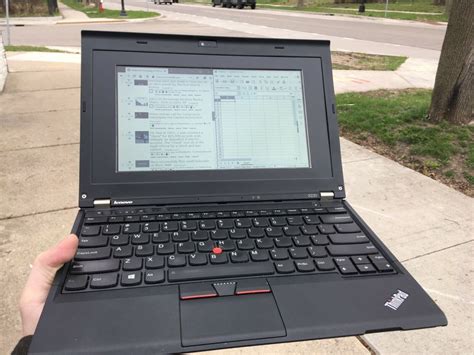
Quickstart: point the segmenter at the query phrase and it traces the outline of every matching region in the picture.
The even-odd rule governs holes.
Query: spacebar
[[[234,264],[213,266],[197,267],[189,267],[181,269],[168,270],[168,279],[170,282],[177,281],[186,281],[208,279],[245,276],[267,275],[275,273],[272,263],[262,263],[254,264]]]

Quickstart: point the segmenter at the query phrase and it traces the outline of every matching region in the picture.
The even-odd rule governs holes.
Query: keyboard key
[[[161,244],[157,244],[156,248],[157,254],[162,255],[170,254],[174,253],[174,244],[170,243],[159,243]]]
[[[219,247],[224,251],[232,251],[236,249],[235,242],[231,240],[221,240],[216,243],[216,245]]]
[[[165,277],[164,270],[155,270],[151,271],[146,271],[145,274],[145,283],[148,284],[155,284],[160,283],[165,281]]]
[[[234,251],[230,253],[230,258],[233,263],[239,263],[248,262],[249,260],[249,256],[247,252],[238,251]]]
[[[248,232],[248,236],[251,238],[261,238],[265,236],[264,229],[262,228],[249,228],[247,232]]]
[[[135,249],[135,255],[143,257],[144,256],[150,256],[154,254],[154,246],[150,244],[145,244],[147,245],[138,245]]]
[[[358,256],[354,257],[354,256],[350,258],[354,264],[369,264],[370,262],[367,256]]]
[[[287,214],[291,215],[295,214],[299,214],[300,212],[300,210],[296,209],[288,209],[287,212]]]
[[[97,237],[80,237],[79,240],[79,248],[102,247],[108,245],[108,238],[105,236],[99,236]]]
[[[214,230],[210,232],[210,236],[212,240],[224,240],[228,238],[228,234],[226,230]]]
[[[128,245],[129,241],[129,236],[127,235],[112,235],[114,236],[110,237],[110,244],[113,246],[117,246]]]
[[[170,282],[181,281],[187,281],[209,279],[217,279],[224,278],[249,276],[270,275],[274,273],[273,266],[269,263],[246,263],[236,264],[230,263],[232,264],[222,265],[218,267],[214,266],[192,267],[173,270],[168,270],[168,278]]]
[[[296,216],[292,217],[287,217],[288,224],[291,226],[302,226],[303,224],[303,220],[301,216]]]
[[[252,227],[251,219],[249,218],[240,218],[235,220],[235,224],[237,228],[248,228]]]
[[[331,271],[335,269],[335,267],[333,261],[329,258],[325,258],[321,259],[315,259],[314,261],[318,270],[323,271]]]
[[[124,221],[124,218],[121,216],[110,216],[112,217],[108,217],[108,222],[111,223],[119,223]]]
[[[247,237],[247,235],[246,230],[242,229],[230,229],[229,231],[229,235],[231,239],[243,239]]]
[[[344,207],[340,206],[338,207],[329,207],[327,208],[327,212],[332,213],[345,213],[346,211],[346,209]]]
[[[249,252],[252,260],[257,262],[270,260],[269,259],[268,251],[264,250],[253,250]]]
[[[234,221],[231,219],[225,219],[221,220],[218,220],[217,224],[220,229],[230,229],[234,228]]]
[[[83,226],[81,231],[81,235],[84,236],[94,236],[99,235],[100,231],[100,226],[96,226],[95,225],[91,226]]]
[[[369,239],[362,233],[348,233],[346,234],[340,234],[330,235],[329,238],[333,244],[357,244],[368,243]]]
[[[282,237],[280,238],[274,238],[275,244],[278,248],[288,248],[293,246],[293,239],[292,241],[291,237]]]
[[[253,225],[256,227],[267,227],[269,226],[269,222],[267,218],[263,218],[259,217],[261,218],[254,218],[253,221]]]
[[[156,220],[161,221],[165,221],[171,219],[171,218],[170,214],[159,214],[155,216],[156,218]]]
[[[320,224],[320,220],[319,220],[318,216],[314,215],[308,215],[303,217],[306,224],[311,225],[315,225]]]
[[[168,261],[168,266],[171,267],[176,267],[185,266],[186,264],[186,256],[184,255],[171,255],[167,257]]]
[[[143,261],[142,258],[125,258],[123,261],[122,269],[125,271],[130,271],[139,270],[141,269],[143,265]]]
[[[76,291],[85,289],[87,286],[88,280],[88,276],[86,275],[71,275],[66,278],[64,286],[65,290],[70,291]]]
[[[130,215],[129,216],[125,216],[124,221],[127,222],[137,222],[141,219],[140,218],[139,216],[132,215],[134,216]]]
[[[288,249],[290,256],[294,259],[303,259],[308,257],[308,254],[306,249],[304,248],[290,248]]]
[[[349,223],[351,224],[336,224],[334,225],[336,229],[339,233],[353,233],[360,232],[360,229],[357,224],[353,223]]]
[[[265,232],[268,237],[281,237],[283,234],[282,228],[278,227],[267,227],[266,229],[265,227]]]
[[[253,240],[248,239],[244,239],[242,240],[238,240],[236,243],[238,249],[243,250],[251,250],[255,249],[255,245]]]
[[[108,224],[103,227],[102,234],[105,235],[111,235],[120,233],[121,227],[119,224]]]
[[[178,222],[172,221],[167,221],[162,224],[162,231],[167,232],[173,232],[178,231]]]
[[[106,288],[115,287],[117,284],[118,274],[116,273],[112,273],[108,274],[92,275],[90,285],[91,288],[95,289]]]
[[[327,256],[327,253],[325,248],[321,246],[317,247],[308,247],[307,250],[311,257],[316,258],[322,258]]]
[[[144,223],[143,226],[142,231],[147,233],[152,232],[158,232],[159,230],[159,223],[157,222],[151,222],[147,223]]]
[[[346,245],[331,245],[327,247],[329,253],[333,256],[349,256],[362,255],[377,254],[378,252],[374,245],[370,243],[366,244],[360,244]]]
[[[217,228],[214,220],[204,220],[199,223],[200,230],[212,230]]]
[[[173,232],[171,233],[171,237],[174,242],[185,242],[189,240],[189,232],[184,232],[180,231],[178,232]]]
[[[334,261],[336,264],[340,272],[344,275],[357,274],[357,271],[354,266],[348,258],[335,258]]]
[[[270,255],[273,260],[284,260],[289,258],[288,251],[285,249],[274,249],[270,250]]]
[[[131,234],[131,243],[134,244],[148,244],[150,240],[149,235],[150,234],[141,233]]]
[[[292,273],[296,270],[295,269],[293,262],[289,261],[278,261],[280,262],[275,262],[275,268],[277,272],[278,273],[283,274],[287,274]]]
[[[195,246],[193,242],[185,242],[181,243],[178,243],[177,245],[178,253],[193,253],[195,250]]]
[[[127,234],[135,233],[139,233],[140,231],[140,224],[124,224],[123,231],[123,233],[129,233]]]
[[[208,232],[199,230],[201,231],[197,231],[191,232],[191,239],[194,241],[204,241],[209,239],[209,235]]]
[[[270,249],[274,247],[274,244],[272,239],[268,238],[258,238],[260,239],[256,239],[256,244],[257,248],[262,249]]]
[[[203,212],[202,214],[202,218],[215,218],[217,217],[216,213],[212,212]]]
[[[130,286],[139,285],[141,282],[141,272],[123,272],[121,276],[121,285],[124,286]]]
[[[276,227],[280,227],[288,225],[287,224],[287,222],[285,218],[283,217],[272,217],[274,218],[270,218],[270,222],[272,226]]]
[[[154,243],[165,243],[169,241],[170,240],[169,233],[167,232],[161,232],[157,233],[152,233],[151,235],[153,244]]]
[[[212,253],[209,255],[210,263],[215,264],[224,264],[228,262],[227,254],[223,253],[219,254],[214,254]]]
[[[199,242],[197,243],[197,247],[199,252],[211,252],[214,247],[214,243],[211,241],[202,241],[204,242]]]
[[[147,256],[149,257],[145,258],[145,268],[148,269],[154,269],[163,268],[164,266],[164,258],[160,256]]]
[[[153,221],[157,218],[153,215],[142,215],[140,218],[141,221]]]
[[[96,216],[94,217],[86,217],[84,221],[84,224],[99,224],[106,223],[107,221],[107,217],[103,216]]]
[[[207,256],[208,255],[199,253],[197,254],[193,253],[188,256],[188,260],[189,264],[193,266],[202,265],[206,265],[207,263]]]
[[[245,212],[243,211],[232,211],[231,214],[232,217],[241,217],[245,216]]]
[[[327,224],[344,223],[351,223],[352,221],[352,217],[346,214],[339,214],[331,215],[333,214],[329,214],[325,215],[319,216],[323,224]]]
[[[321,234],[332,234],[336,233],[335,229],[334,229],[333,225],[318,225],[318,230],[319,230]]]
[[[329,243],[328,237],[323,235],[319,235],[315,236],[312,236],[311,239],[314,245],[318,246],[322,246],[330,244]]]
[[[295,246],[300,247],[310,246],[311,244],[310,240],[308,236],[295,236],[297,237],[293,237],[293,241]]]
[[[186,216],[186,215],[182,213],[175,213],[171,215],[171,218],[174,220],[181,220],[187,217]]]
[[[181,231],[196,231],[198,226],[196,221],[184,221],[180,222]]]
[[[294,262],[297,270],[301,272],[310,272],[315,270],[315,267],[312,261],[312,260],[307,259],[305,260],[296,261]]]
[[[221,218],[230,217],[230,212],[217,212],[216,215],[217,218]]]
[[[391,264],[381,255],[373,255],[369,256],[369,258],[376,267],[378,271],[383,272],[389,272],[394,271],[394,270]]]
[[[116,259],[117,258],[131,257],[133,253],[133,247],[130,245],[127,245],[123,246],[119,246],[113,249],[113,255]]]
[[[74,258],[74,259],[79,261],[84,260],[91,260],[106,259],[110,257],[111,253],[111,248],[109,247],[106,247],[102,248],[97,248],[93,249],[89,248],[85,249],[78,249]]]
[[[367,273],[375,273],[376,271],[373,265],[372,264],[356,264],[356,267],[360,273],[366,274]]]
[[[186,217],[192,219],[197,219],[201,218],[201,214],[199,213],[187,213]]]
[[[301,227],[301,230],[304,235],[313,235],[318,234],[319,231],[316,225],[306,225]]]
[[[252,211],[248,210],[249,211],[245,211],[246,216],[257,216],[260,214],[256,211]]]
[[[301,234],[300,230],[298,227],[294,226],[286,226],[284,227],[283,228],[284,234],[287,236],[296,236]]]

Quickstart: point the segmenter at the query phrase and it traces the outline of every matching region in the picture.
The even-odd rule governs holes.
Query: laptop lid
[[[345,197],[344,190],[330,57],[329,42],[317,40],[262,39],[82,31],[81,129],[79,206],[91,207],[99,200],[110,200],[112,206],[157,204],[279,200],[320,198],[322,193],[333,193],[336,198]]]

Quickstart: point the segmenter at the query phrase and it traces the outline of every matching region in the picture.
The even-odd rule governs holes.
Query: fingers
[[[55,269],[55,271],[61,267],[64,263],[72,259],[76,252],[78,244],[78,239],[73,233],[61,241],[54,247],[44,252],[37,257],[34,264],[34,267]]]

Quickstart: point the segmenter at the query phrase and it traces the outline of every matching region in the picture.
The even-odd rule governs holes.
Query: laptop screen
[[[214,69],[191,68],[116,66],[117,137],[116,172],[168,171],[300,168],[311,168],[302,76],[301,70]]]

